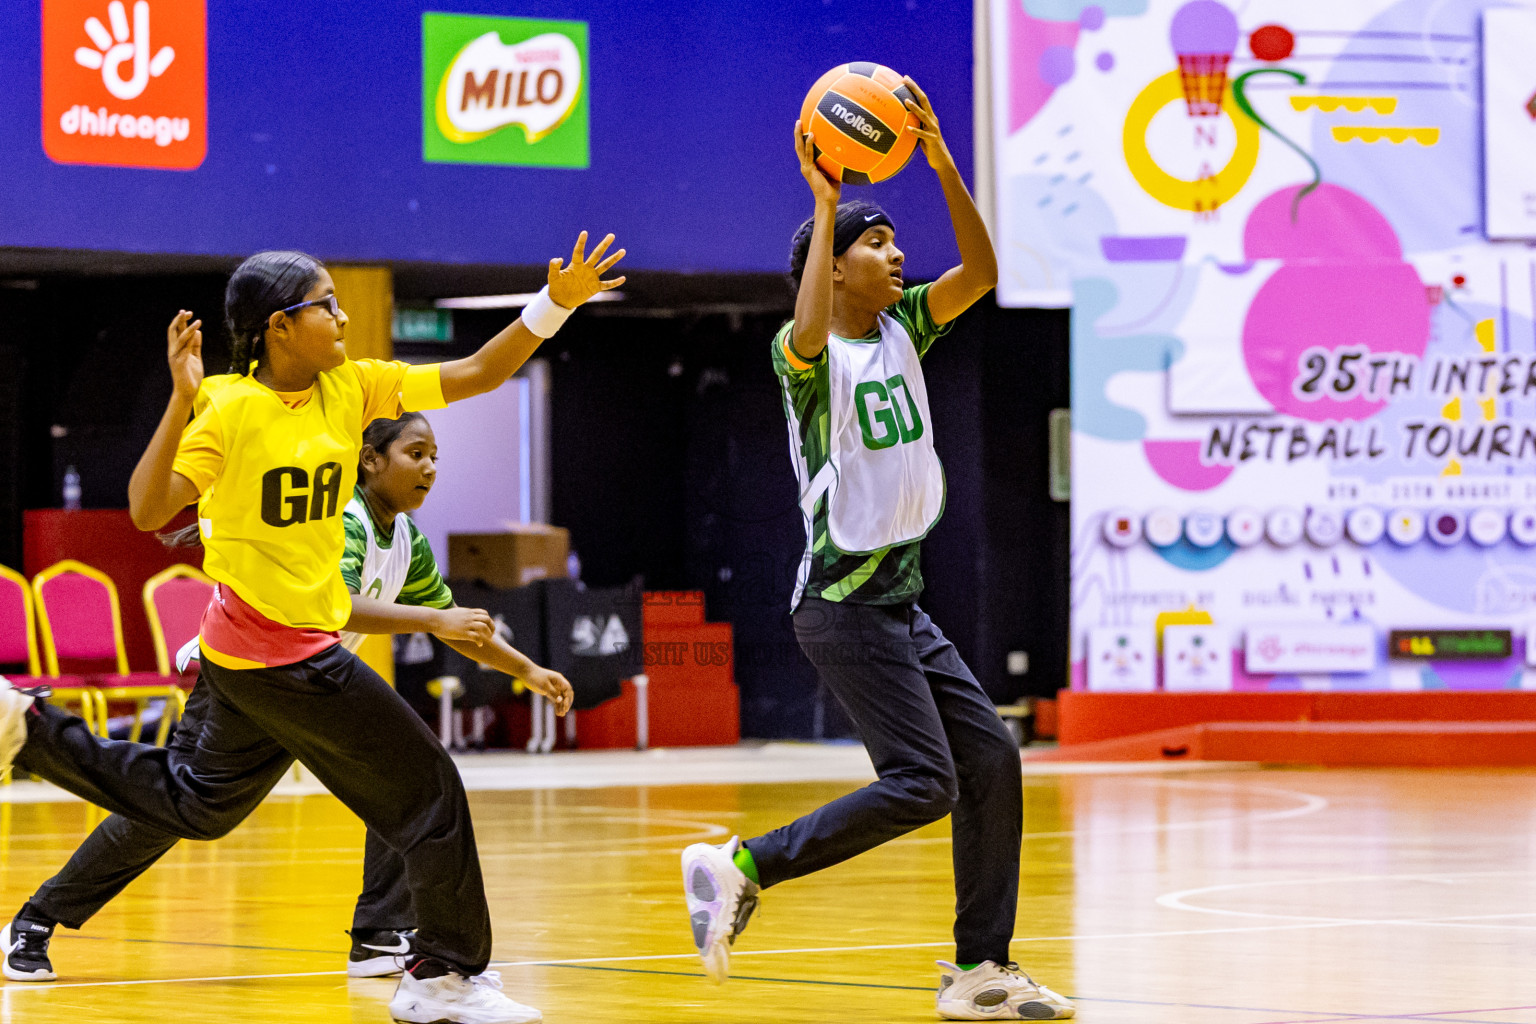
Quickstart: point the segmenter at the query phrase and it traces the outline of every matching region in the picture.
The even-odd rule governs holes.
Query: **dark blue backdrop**
[[[810,208],[792,153],[791,127],[804,93],[822,71],[848,60],[876,60],[913,75],[932,97],[962,172],[970,179],[972,146],[972,0],[778,0],[763,4],[702,0],[578,3],[567,0],[350,2],[208,0],[209,148],[205,164],[191,173],[56,165],[43,154],[40,136],[40,7],[17,0],[0,13],[0,182],[0,245],[230,255],[276,246],[298,246],[331,260],[388,260],[536,264],[567,251],[576,230],[615,231],[636,269],[773,272],[783,269],[789,234]],[[590,25],[591,168],[567,170],[425,164],[421,158],[421,14],[423,10],[583,20]],[[888,205],[917,278],[936,276],[956,255],[937,183],[920,154],[896,180],[870,189],[849,189]]]

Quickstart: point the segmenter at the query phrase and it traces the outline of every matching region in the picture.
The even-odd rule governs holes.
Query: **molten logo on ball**
[[[839,117],[850,126],[872,140],[877,141],[886,133],[870,125],[862,115],[855,114],[840,103],[833,103],[831,110],[832,115]]]
[[[582,86],[582,58],[569,37],[549,32],[515,45],[504,45],[496,32],[489,32],[474,40],[457,55],[440,82],[436,114],[440,131],[453,142],[471,142],[511,125],[521,126],[528,142],[534,143],[556,129],[573,111]]]

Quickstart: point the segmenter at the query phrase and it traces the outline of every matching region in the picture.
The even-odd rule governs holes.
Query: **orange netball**
[[[835,67],[820,78],[805,97],[801,112],[801,127],[812,135],[818,166],[831,178],[850,184],[870,184],[888,179],[900,171],[910,159],[919,140],[906,128],[918,126],[918,119],[904,106],[905,99],[916,99],[895,70],[870,62],[854,62]]]

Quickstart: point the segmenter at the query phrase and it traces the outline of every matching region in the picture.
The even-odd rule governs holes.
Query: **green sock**
[[[733,856],[734,864],[755,884],[759,884],[759,878],[757,869],[751,853],[745,846],[741,846]]]
[[[963,971],[970,971],[981,965],[978,963],[973,963],[971,964],[957,964],[956,966]]]

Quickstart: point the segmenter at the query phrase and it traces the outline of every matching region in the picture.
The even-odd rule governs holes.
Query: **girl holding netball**
[[[951,322],[995,286],[998,266],[987,232],[946,146],[931,103],[909,77],[916,134],[947,202],[962,261],[931,284],[906,287],[893,222],[876,204],[859,201],[839,204],[840,186],[817,169],[812,139],[796,124],[796,151],[814,200],[814,215],[794,234],[789,265],[797,292],[795,316],[775,337],[770,356],[781,383],[807,539],[793,600],[793,622],[799,644],[858,728],[879,780],[766,835],[716,846],[696,843],[682,854],[685,893],[697,946],[709,977],[721,983],[728,974],[730,948],[757,906],[760,889],[824,869],[952,813],[957,912],[955,964],[940,961],[938,1012],[949,1020],[1058,1019],[1074,1016],[1071,1003],[1021,972],[1008,953],[1016,911],[1022,820],[1022,792],[1018,748],[960,655],[920,607],[919,544],[943,512],[945,492],[922,370],[922,358]]]
[[[352,614],[340,635],[342,646],[355,652],[367,633],[431,632],[465,655],[515,678],[553,701],[557,713],[564,714],[572,699],[571,687],[561,674],[539,667],[498,637],[490,616],[481,609],[457,608],[426,540],[408,515],[422,505],[436,479],[437,447],[431,427],[420,413],[408,412],[395,419],[376,419],[364,430],[357,488],[342,515],[346,539],[339,570],[351,596]],[[0,937],[3,973],[11,981],[43,982],[56,979],[48,950],[53,931],[58,924],[77,930],[179,841],[179,835],[115,814],[98,825],[61,871],[35,892]],[[356,978],[398,974],[411,951],[415,921],[402,858],[369,829],[365,842],[363,890],[355,905],[347,974]],[[225,773],[198,745],[211,691],[197,686],[164,754],[173,771],[195,778],[199,785],[183,798],[183,814],[190,814],[194,796],[204,808],[196,814],[204,838],[234,829],[288,772],[292,757],[274,759],[260,772]],[[198,526],[164,536],[167,544],[200,544]],[[175,655],[179,672],[199,657],[197,637]],[[238,378],[233,376],[206,380],[197,402],[204,402],[208,391]]]
[[[326,268],[302,252],[259,252],[236,269],[226,291],[226,321],[233,337],[235,380],[208,394],[208,403],[187,425],[203,376],[199,324],[182,313],[168,351],[174,391],[160,423],[130,481],[130,514],[141,529],[159,529],[187,504],[197,501],[207,572],[218,584],[201,624],[202,682],[211,691],[198,745],[226,774],[259,773],[273,760],[293,755],[404,859],[418,929],[410,962],[389,1008],[395,1019],[410,1022],[532,1022],[542,1015],[502,994],[498,977],[484,974],[492,946],[489,915],[465,792],[455,766],[425,724],[384,681],[341,645],[337,632],[351,615],[351,601],[337,568],[344,546],[342,510],[355,482],[363,429],[371,420],[440,406],[497,388],[586,300],[624,280],[601,277],[625,252],[605,257],[612,235],[586,256],[583,231],[568,263],[550,260],[547,286],[518,319],[468,358],[432,365],[347,359],[342,345],[347,321]],[[196,834],[181,807],[198,783],[134,746],[99,745],[75,718],[0,686],[0,767],[11,761],[113,812],[183,835]]]

